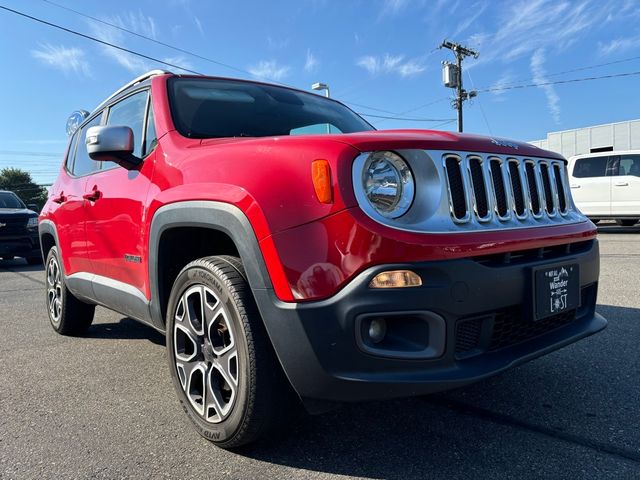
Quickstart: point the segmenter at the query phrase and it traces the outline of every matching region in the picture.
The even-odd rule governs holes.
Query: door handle
[[[629,184],[628,182],[620,181],[619,182],[615,182],[614,185],[617,186],[628,186]]]
[[[101,198],[101,193],[95,186],[91,193],[84,194],[83,197],[86,201],[87,200],[91,202],[95,202]]]
[[[581,185],[577,184],[572,184],[571,183],[570,188],[573,189],[581,188]]]
[[[61,193],[57,196],[52,198],[52,201],[58,204],[62,204],[62,203],[66,202],[67,198],[62,191]]]

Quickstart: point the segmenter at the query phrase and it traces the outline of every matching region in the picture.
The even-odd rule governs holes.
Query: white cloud
[[[470,47],[479,49],[481,53],[479,60],[469,63],[470,66],[493,61],[509,62],[515,59],[530,55],[541,48],[559,51],[565,50],[605,22],[610,13],[618,8],[615,2],[604,2],[600,0],[578,0],[574,1],[562,0],[517,0],[505,4],[495,22],[498,26],[495,31],[485,30],[477,31],[468,37],[467,43]]]
[[[546,58],[544,49],[537,49],[531,57],[531,68],[533,75],[533,79],[535,83],[544,83],[548,82],[544,65]],[[555,90],[554,85],[543,85],[539,87],[544,91],[547,99],[547,105],[553,119],[556,124],[560,124],[560,99]]]
[[[615,52],[620,52],[640,47],[640,34],[635,36],[617,38],[605,43],[599,43],[598,46],[599,53],[604,56],[608,55]]]
[[[504,96],[506,92],[505,90],[498,90],[508,85],[513,83],[515,79],[514,75],[510,71],[502,75],[489,89],[498,89],[496,90],[492,90],[491,93],[496,101],[501,101],[505,100]]]
[[[275,39],[271,36],[267,36],[267,44],[270,49],[274,50],[278,50],[286,48],[289,44],[290,43],[290,39],[289,38],[279,39]]]
[[[183,68],[177,69],[187,72],[187,70],[194,70],[194,66],[187,60],[186,60],[184,56],[177,56],[173,57],[166,57],[162,58],[163,61]]]
[[[142,12],[125,14],[104,18],[105,21],[154,39],[157,37],[157,29],[153,18],[145,16]],[[101,45],[100,48],[103,54],[121,66],[133,73],[142,73],[156,67],[153,63],[137,56],[106,45]],[[124,32],[115,29],[107,25],[92,21],[89,21],[89,26],[94,36],[106,42],[125,47],[126,39]]]
[[[31,55],[36,59],[45,64],[62,71],[66,74],[73,73],[79,74],[87,77],[91,75],[89,64],[85,59],[85,52],[77,47],[68,48],[61,46],[56,46],[48,44],[40,44],[39,49],[31,50]]]
[[[307,51],[305,63],[304,68],[305,71],[311,73],[315,72],[318,68],[319,62],[316,56],[312,53],[310,49],[307,50]]]
[[[256,65],[250,66],[248,69],[251,74],[260,79],[279,81],[287,76],[290,71],[290,67],[285,65],[280,65],[274,60],[262,60]]]
[[[415,61],[411,60],[399,66],[398,72],[402,77],[406,77],[413,76],[419,74],[425,70],[425,66]]]
[[[472,5],[467,11],[474,12],[459,23],[455,31],[451,36],[452,38],[456,38],[463,32],[473,25],[476,20],[484,13],[488,6],[488,3],[481,3],[479,2]]]
[[[398,74],[403,77],[416,75],[424,71],[426,67],[417,60],[409,60],[405,61],[405,55],[394,55],[386,54],[380,57],[369,55],[361,57],[357,60],[356,65],[362,67],[372,75],[394,73]]]
[[[194,22],[198,30],[203,37],[204,37],[204,30],[202,24],[200,20],[197,16],[194,16]]]

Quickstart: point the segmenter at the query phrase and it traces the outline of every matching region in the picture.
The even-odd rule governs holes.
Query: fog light
[[[371,342],[376,344],[381,342],[384,338],[387,330],[386,321],[384,318],[374,318],[370,323],[368,329],[368,335]]]
[[[370,282],[369,287],[378,289],[383,288],[395,288],[414,287],[418,287],[422,285],[422,281],[419,275],[412,271],[406,270],[396,270],[394,271],[387,271],[377,274]]]

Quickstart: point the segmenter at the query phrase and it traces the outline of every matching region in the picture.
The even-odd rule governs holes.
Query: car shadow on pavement
[[[622,402],[632,402],[637,392],[624,378],[616,378],[606,369],[584,369],[589,362],[614,368],[626,358],[617,347],[620,336],[632,329],[635,339],[640,333],[640,309],[598,304],[598,311],[610,320],[609,329],[548,356],[474,384],[443,394],[399,400],[346,405],[335,411],[321,415],[304,417],[293,429],[282,435],[239,449],[235,453],[257,460],[311,471],[361,477],[410,479],[428,477],[428,472],[439,472],[442,478],[482,477],[502,478],[508,476],[532,478],[563,470],[566,463],[579,463],[581,458],[592,458],[600,452],[592,445],[607,445],[610,428],[624,425],[628,414],[612,411],[607,391],[616,392]],[[627,433],[625,439],[618,439],[621,449],[627,449],[635,434]],[[602,406],[597,416],[587,409]],[[585,395],[593,400],[583,404]],[[585,425],[594,430],[580,430]],[[629,372],[633,377],[639,372]]]
[[[0,260],[0,269],[11,271],[18,273],[44,271],[44,264],[30,265],[27,262],[27,261],[21,258],[16,258],[12,260]]]
[[[619,226],[614,223],[609,224],[598,224],[597,229],[599,234],[607,233],[616,234],[629,234],[640,233],[640,224],[631,227],[627,227]]]
[[[91,325],[86,335],[87,338],[113,339],[148,340],[156,345],[165,346],[165,339],[164,335],[154,329],[131,318],[125,317],[118,322],[106,323],[98,323]]]

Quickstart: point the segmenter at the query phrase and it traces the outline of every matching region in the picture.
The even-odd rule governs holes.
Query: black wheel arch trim
[[[246,272],[246,278],[252,290],[269,290],[273,288],[255,233],[250,222],[242,210],[233,205],[221,202],[200,200],[171,203],[159,208],[154,214],[150,228],[148,261],[150,290],[151,294],[150,310],[153,323],[159,328],[164,328],[165,320],[162,314],[162,307],[160,299],[160,274],[158,266],[160,243],[163,234],[172,228],[189,227],[204,228],[219,231],[229,236],[236,246]]]

